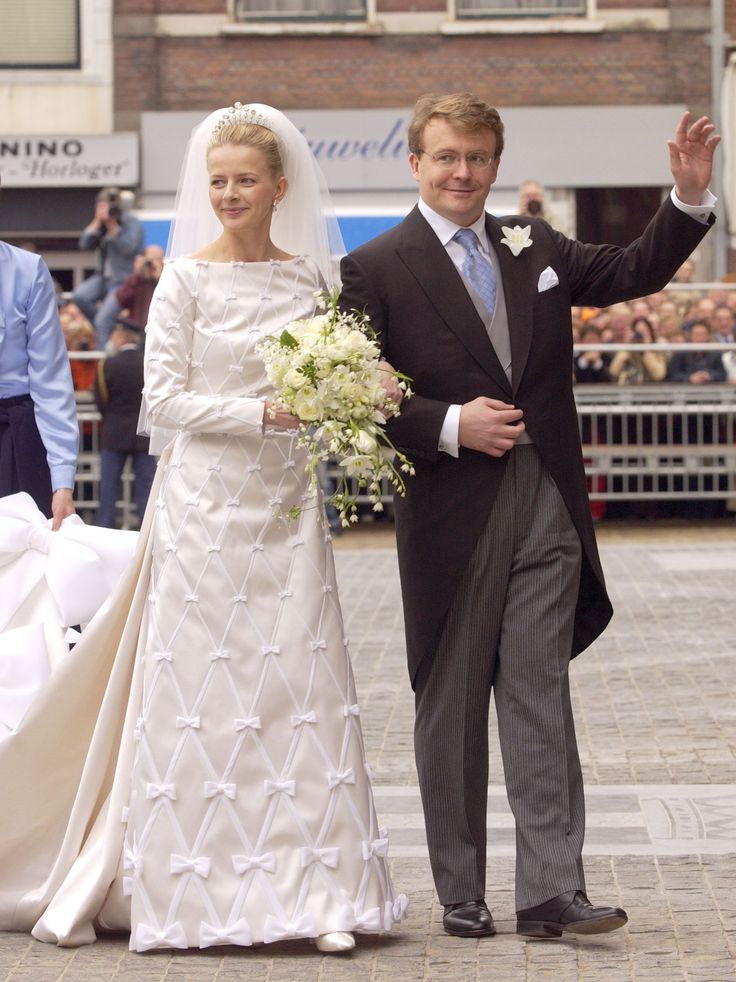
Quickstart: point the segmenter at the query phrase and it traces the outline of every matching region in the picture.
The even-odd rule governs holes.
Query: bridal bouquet
[[[357,521],[356,496],[350,492],[349,479],[354,478],[359,488],[368,488],[373,510],[381,511],[381,480],[386,477],[396,493],[405,494],[404,474],[414,474],[413,464],[391,442],[383,427],[388,416],[399,414],[399,406],[391,400],[381,384],[380,350],[367,316],[357,311],[346,313],[338,308],[339,293],[333,292],[318,294],[317,313],[310,318],[293,321],[279,335],[266,338],[259,346],[268,378],[276,390],[278,401],[301,421],[299,443],[309,451],[307,467],[312,488],[318,487],[317,468],[320,461],[335,457],[344,471],[336,491],[328,499],[337,509],[343,527]],[[406,375],[394,374],[407,399],[411,394]],[[301,509],[290,508],[289,517],[296,517]]]

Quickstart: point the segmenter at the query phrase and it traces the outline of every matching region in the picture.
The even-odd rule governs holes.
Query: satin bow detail
[[[318,933],[313,914],[304,914],[289,921],[282,921],[271,915],[267,916],[264,923],[264,942],[267,943],[299,937],[316,937]]]
[[[408,897],[404,894],[400,894],[396,898],[393,903],[387,902],[386,906],[387,910],[387,916],[388,918],[389,909],[394,921],[398,922],[404,920],[407,914],[409,903]]]
[[[188,947],[187,937],[180,922],[176,922],[165,929],[158,931],[145,924],[138,924],[135,935],[134,949],[140,952],[160,947],[167,948],[176,948],[180,949]]]
[[[284,793],[293,797],[295,793],[295,780],[273,781],[266,779],[264,782],[264,793],[268,796],[278,793]]]
[[[156,799],[162,797],[166,797],[173,801],[177,798],[175,785],[170,783],[166,784],[157,785],[153,783],[146,783],[146,799]]]
[[[316,713],[314,711],[310,711],[302,715],[290,715],[290,721],[292,726],[295,727],[305,723],[316,723],[317,721]]]
[[[319,848],[304,847],[300,849],[300,864],[303,869],[313,864],[320,863],[331,868],[337,868],[339,857],[339,848],[335,847]]]
[[[221,945],[231,945],[250,946],[252,942],[252,935],[247,921],[243,917],[229,926],[218,928],[205,922],[200,923],[200,937],[199,948]]]
[[[173,874],[193,873],[206,879],[209,875],[211,866],[211,860],[207,857],[201,857],[191,858],[176,854],[171,854],[170,861],[170,872]]]
[[[328,786],[331,789],[341,784],[355,784],[355,776],[352,768],[349,768],[342,772],[328,772]]]
[[[206,781],[204,785],[204,798],[211,798],[217,795],[221,794],[232,800],[236,799],[237,788],[236,784],[223,782],[219,783]]]
[[[363,859],[366,861],[374,857],[384,858],[388,855],[389,838],[380,838],[371,841],[363,840],[362,845],[362,851]]]
[[[137,854],[127,848],[124,850],[124,857],[123,868],[126,870],[131,870],[138,874],[142,867],[142,858]]]
[[[338,930],[345,931],[361,930],[367,932],[377,933],[383,931],[383,921],[382,912],[379,907],[372,908],[358,915],[353,907],[347,905],[340,909],[338,916]]]
[[[343,714],[346,718],[349,716],[360,716],[360,708],[358,704],[350,704],[344,706]]]
[[[9,625],[13,616],[44,578],[55,607],[59,625],[64,627],[87,623],[104,603],[132,558],[139,533],[85,525],[77,515],[67,516],[58,532],[51,532],[50,523],[38,509],[30,495],[21,492],[0,498],[0,567],[9,582],[12,577],[12,589],[0,589],[0,632]]]
[[[261,729],[261,720],[260,716],[252,716],[254,717],[242,718],[236,718],[234,721],[235,731],[241,731],[251,728],[252,729]]]
[[[242,875],[252,870],[261,870],[271,873],[275,872],[276,868],[276,861],[274,852],[270,852],[259,856],[233,855],[232,860],[233,869],[237,875]]]
[[[177,716],[176,721],[176,728],[181,729],[189,727],[196,729],[200,728],[201,722],[201,717],[197,716],[191,717]]]

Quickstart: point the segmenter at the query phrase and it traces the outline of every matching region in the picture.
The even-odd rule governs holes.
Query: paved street
[[[617,611],[604,637],[573,664],[572,681],[580,748],[587,786],[586,866],[590,899],[622,904],[631,916],[626,929],[604,937],[550,942],[522,940],[514,934],[513,828],[504,793],[498,746],[492,747],[489,802],[488,900],[498,925],[498,937],[477,942],[444,936],[429,872],[412,749],[412,701],[405,669],[397,566],[390,532],[380,526],[343,535],[336,543],[338,571],[381,823],[390,827],[393,878],[411,899],[409,918],[394,937],[361,939],[351,956],[321,957],[309,944],[291,943],[244,951],[227,948],[203,952],[130,954],[125,937],[108,938],[78,951],[52,948],[20,935],[0,935],[0,980],[7,982],[314,982],[574,982],[736,982],[736,631],[736,524],[675,526],[645,525],[601,527],[602,558]]]

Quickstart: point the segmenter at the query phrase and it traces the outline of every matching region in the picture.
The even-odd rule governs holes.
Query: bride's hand
[[[264,428],[270,427],[289,430],[298,428],[301,421],[286,410],[277,402],[270,400],[266,400],[264,404],[263,423]]]
[[[404,392],[400,387],[395,377],[395,371],[392,365],[386,361],[380,361],[378,365],[381,375],[380,381],[389,399],[398,406],[400,406],[404,396]],[[389,416],[390,414],[384,414]]]

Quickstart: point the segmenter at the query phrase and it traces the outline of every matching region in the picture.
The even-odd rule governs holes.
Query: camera
[[[527,212],[530,216],[538,216],[542,214],[543,208],[543,203],[535,199],[532,199],[527,202],[526,208]]]
[[[122,211],[120,193],[116,188],[105,188],[98,193],[97,201],[106,201],[108,204],[108,213],[110,218],[117,221],[121,219]]]

